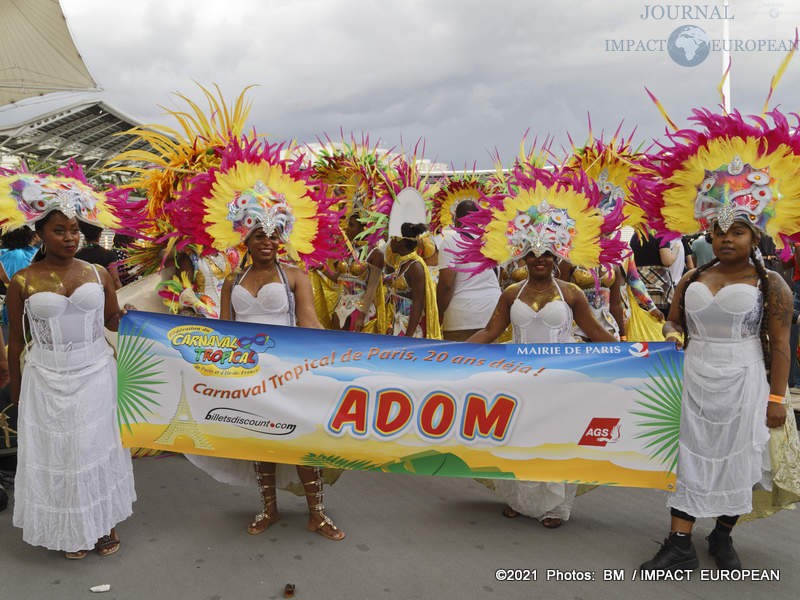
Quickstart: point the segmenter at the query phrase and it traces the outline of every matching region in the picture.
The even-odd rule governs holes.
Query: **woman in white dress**
[[[504,290],[486,326],[465,341],[475,343],[490,343],[495,341],[511,323],[514,343],[573,343],[573,320],[583,331],[589,340],[595,342],[612,342],[616,340],[594,317],[586,297],[576,285],[555,279],[558,261],[563,259],[590,268],[619,261],[620,257],[614,255],[614,249],[623,247],[599,238],[607,218],[598,210],[599,191],[596,185],[579,174],[552,173],[528,164],[513,173],[513,195],[491,199],[493,206],[474,212],[465,227],[466,236],[456,257],[463,264],[472,264],[475,273],[485,268],[506,265],[523,258],[527,269],[527,278]],[[502,514],[515,518],[519,513],[538,519],[545,527],[556,528],[569,518],[577,486],[560,482],[535,482],[504,480],[495,482],[496,491],[507,504]]]
[[[732,543],[730,533],[739,516],[751,512],[753,486],[759,483],[769,485],[763,458],[769,439],[769,428],[782,426],[786,418],[784,398],[789,366],[788,340],[793,298],[788,286],[778,273],[766,270],[754,253],[761,235],[744,221],[735,221],[726,232],[715,224],[712,241],[716,259],[687,274],[678,285],[676,300],[664,329],[666,338],[686,347],[677,481],[675,491],[668,500],[671,514],[671,533],[654,559],[643,564],[642,569],[696,568],[699,564],[690,536],[697,517],[716,517],[716,527],[708,537],[709,551],[721,569],[739,569],[741,564]],[[766,375],[764,348],[767,336],[772,357],[769,381]]]
[[[230,275],[223,284],[221,295],[221,319],[266,324],[322,329],[315,312],[311,285],[307,274],[297,267],[281,264],[277,259],[284,227],[265,228],[259,225],[250,233],[245,242],[252,264],[242,272]],[[342,540],[345,535],[324,512],[322,475],[319,468],[298,465],[296,469],[303,486],[309,510],[308,529],[334,541]],[[256,478],[264,506],[247,528],[248,533],[255,535],[261,533],[278,520],[276,489],[276,463],[254,462]]]
[[[74,258],[80,239],[77,219],[66,214],[83,215],[79,207],[60,205],[60,210],[46,211],[35,224],[43,243],[43,259],[14,274],[7,296],[10,323],[9,358],[11,377],[11,400],[19,403],[18,438],[18,466],[15,481],[14,525],[23,529],[23,541],[66,553],[67,558],[80,559],[93,548],[103,557],[114,553],[120,548],[114,525],[130,516],[135,495],[130,452],[122,448],[116,414],[116,369],[113,351],[104,338],[104,327],[116,331],[120,314],[112,280],[106,270]],[[26,344],[26,332],[30,337],[23,369],[19,359]]]
[[[773,476],[783,465],[773,464],[770,455],[770,428],[781,428],[787,420],[785,400],[790,358],[789,342],[793,300],[789,287],[777,273],[766,270],[757,248],[763,231],[770,231],[782,245],[793,239],[800,226],[796,211],[800,190],[795,183],[800,169],[800,131],[777,111],[748,123],[736,111],[720,115],[697,109],[692,119],[705,130],[682,130],[672,134],[652,161],[653,172],[638,183],[638,201],[662,239],[710,230],[715,260],[682,276],[663,331],[666,338],[685,348],[676,487],[667,500],[671,515],[670,533],[654,557],[640,566],[641,570],[691,570],[700,566],[691,536],[696,519],[711,517],[717,520],[708,538],[708,551],[719,569],[741,569],[741,564],[730,534],[740,515],[751,513],[755,486],[770,490],[783,483]]]
[[[585,295],[576,285],[556,279],[554,275],[557,263],[556,257],[549,251],[537,256],[533,251],[524,256],[529,275],[525,281],[509,286],[502,294],[486,327],[469,338],[468,343],[490,343],[495,341],[511,323],[514,343],[574,343],[573,319],[592,342],[612,342],[616,340],[594,317]],[[535,482],[497,479],[494,483],[496,492],[507,504],[503,511],[504,516],[512,518],[521,514],[538,519],[546,528],[556,528],[569,519],[577,485],[558,482]]]
[[[228,146],[221,154],[222,166],[203,174],[208,184],[191,189],[185,200],[204,216],[205,235],[219,252],[245,243],[251,265],[225,278],[220,295],[220,319],[321,329],[315,310],[310,279],[304,271],[292,265],[303,261],[308,268],[319,266],[329,259],[342,258],[336,246],[339,229],[339,214],[331,208],[332,201],[316,182],[307,180],[308,171],[300,169],[298,162],[282,160],[280,146],[243,138]],[[195,456],[190,460],[218,481],[234,485],[250,485],[257,480],[264,507],[247,528],[250,534],[260,534],[278,520],[276,498],[276,464]],[[346,536],[324,513],[321,471],[314,467],[296,466],[309,508],[308,529],[334,541],[342,540]]]

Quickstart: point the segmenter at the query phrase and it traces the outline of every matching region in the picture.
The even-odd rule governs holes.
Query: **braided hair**
[[[761,341],[763,357],[769,373],[770,357],[770,350],[768,332],[768,319],[770,308],[767,298],[769,297],[769,281],[768,272],[759,254],[756,253],[756,248],[751,249],[750,257],[754,265],[759,278],[763,301],[759,335]]]
[[[679,301],[680,311],[680,322],[684,335],[684,348],[688,347],[689,341],[689,333],[686,320],[685,301],[686,290],[690,284],[698,280],[700,274],[718,263],[719,259],[715,257],[712,261],[696,269],[687,282]],[[762,306],[762,315],[759,333],[765,364],[769,370],[769,363],[770,351],[768,335],[768,317],[770,308],[768,303],[765,299]],[[756,253],[755,248],[750,251],[750,258],[754,265],[760,282],[760,288],[764,299],[768,298],[769,288],[769,280],[768,273],[763,263]]]

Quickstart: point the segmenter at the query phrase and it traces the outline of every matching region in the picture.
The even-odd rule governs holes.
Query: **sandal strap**
[[[330,526],[333,530],[338,531],[338,528],[329,517],[321,511],[313,511],[321,517],[321,521],[317,524],[316,528],[317,530],[321,529],[326,525]]]
[[[274,518],[274,514],[269,511],[265,509],[254,516],[254,519],[250,526],[255,526],[259,522],[264,520],[268,520],[270,521]]]
[[[97,541],[95,547],[98,548],[107,548],[112,546],[115,544],[119,543],[119,540],[112,536],[107,534],[108,535],[101,536]]]

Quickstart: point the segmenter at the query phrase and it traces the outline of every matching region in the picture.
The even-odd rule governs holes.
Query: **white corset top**
[[[560,287],[556,284],[561,300],[552,300],[537,311],[518,298],[525,286],[522,286],[510,308],[510,319],[515,343],[564,343],[574,341],[572,331],[573,314],[571,308],[563,298]]]
[[[745,283],[737,283],[723,287],[714,295],[703,282],[694,281],[685,289],[685,306],[687,325],[690,337],[714,341],[733,341],[758,336],[762,314],[762,294],[759,288]]]
[[[233,286],[231,293],[231,302],[237,321],[288,326],[293,325],[292,313],[293,307],[293,294],[288,290],[288,285],[282,282],[267,283],[260,288],[255,296],[241,285],[250,270],[249,268],[242,276],[237,284]]]

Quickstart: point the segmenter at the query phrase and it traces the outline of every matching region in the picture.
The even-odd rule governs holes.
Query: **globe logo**
[[[703,29],[694,25],[685,25],[675,29],[669,37],[668,42],[668,52],[670,56],[678,65],[686,67],[693,67],[702,63],[708,56],[710,52],[710,39]]]

